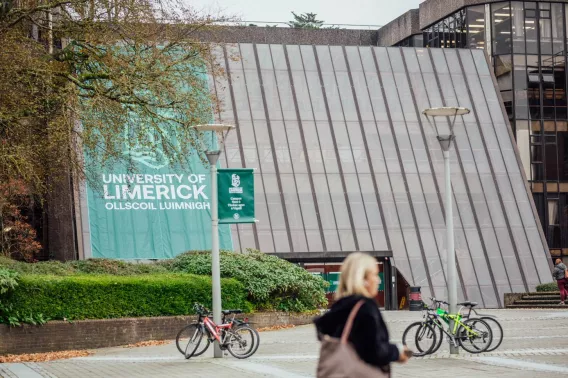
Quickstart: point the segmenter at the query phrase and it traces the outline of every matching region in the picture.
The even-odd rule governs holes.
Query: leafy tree
[[[304,13],[299,15],[294,12],[291,12],[294,19],[287,24],[292,28],[315,29],[320,29],[325,22],[317,19],[316,20],[317,14],[313,13]]]
[[[152,151],[158,150],[170,164],[184,164],[189,155],[199,150],[198,136],[189,126],[209,122],[211,106],[216,102],[208,88],[205,73],[210,69],[220,74],[221,70],[212,63],[210,45],[199,43],[196,34],[213,27],[211,22],[221,20],[216,16],[198,13],[175,0],[0,0],[0,138],[0,183],[14,178],[20,180],[35,193],[45,193],[58,174],[71,171],[76,178],[86,178],[90,170],[101,167],[86,166],[81,148],[88,150],[94,160],[105,166],[130,159],[122,152],[141,148]]]
[[[150,159],[160,159],[171,165],[184,165],[189,157],[200,150],[199,137],[190,125],[210,122],[211,107],[219,105],[208,89],[206,71],[222,76],[222,70],[212,62],[210,45],[198,42],[198,34],[212,31],[214,22],[225,20],[219,16],[199,13],[185,6],[183,0],[0,0],[0,183],[16,179],[40,204],[58,197],[59,188],[69,187],[69,176],[76,180],[88,179],[100,169],[120,162],[134,170],[130,157],[144,153]],[[10,202],[0,189],[0,204]],[[82,151],[88,151],[92,163],[86,163]],[[24,227],[25,219],[19,218],[16,225]],[[17,214],[11,213],[9,219],[17,219]]]

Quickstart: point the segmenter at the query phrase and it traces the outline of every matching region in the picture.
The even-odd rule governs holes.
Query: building
[[[526,182],[525,175],[493,73],[482,50],[279,44],[237,43],[216,47],[216,59],[227,75],[221,77],[208,75],[209,87],[223,103],[213,114],[216,122],[232,123],[238,126],[225,143],[221,166],[233,168],[255,168],[256,224],[231,225],[221,237],[237,252],[253,248],[302,264],[314,272],[334,272],[332,266],[354,251],[365,251],[378,258],[385,283],[383,297],[386,308],[397,308],[406,293],[404,283],[422,287],[423,296],[447,297],[443,160],[435,129],[448,129],[447,119],[429,120],[420,113],[427,107],[461,105],[473,110],[470,115],[457,118],[455,151],[452,155],[452,175],[454,194],[454,217],[460,298],[477,301],[486,307],[503,307],[503,293],[532,291],[536,285],[551,280],[547,246]],[[171,213],[122,210],[118,223],[110,215],[115,209],[92,207],[96,193],[83,186],[76,206],[80,253],[82,257],[157,258],[148,254],[126,255],[125,248],[153,245],[149,251],[165,251],[163,258],[194,248],[196,239],[208,240],[205,220],[186,221]],[[105,236],[119,248],[102,246],[100,235]],[[180,240],[174,251],[171,240]]]
[[[568,130],[566,57],[568,1],[534,1],[426,0],[420,7],[401,16],[378,31],[378,45],[395,46],[421,45],[426,47],[482,49],[488,54],[517,144],[523,165],[552,256],[568,260]]]

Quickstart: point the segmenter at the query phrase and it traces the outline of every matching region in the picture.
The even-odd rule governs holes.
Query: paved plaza
[[[246,360],[238,360],[228,356],[222,360],[212,358],[212,350],[205,356],[186,361],[176,348],[173,342],[166,345],[129,349],[120,347],[97,350],[93,356],[42,363],[0,364],[0,377],[37,378],[42,377],[61,378],[120,377],[264,377],[314,377],[318,352],[318,344],[313,327],[309,325],[284,330],[261,333],[261,345],[256,355]],[[480,355],[468,355],[462,352],[458,357],[450,357],[447,346],[432,357],[414,359],[404,366],[394,365],[393,377],[498,377],[503,378],[568,376],[568,314],[568,310],[483,310],[484,313],[490,313],[498,316],[503,325],[505,336],[502,346],[496,352]],[[399,341],[406,326],[413,321],[420,319],[421,313],[405,312],[384,312],[393,341]]]

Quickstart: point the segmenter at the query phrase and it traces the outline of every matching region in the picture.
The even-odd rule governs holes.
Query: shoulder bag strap
[[[345,327],[341,336],[341,343],[345,345],[350,334],[353,323],[358,311],[365,301],[363,300],[358,301],[350,313],[346,323]]]

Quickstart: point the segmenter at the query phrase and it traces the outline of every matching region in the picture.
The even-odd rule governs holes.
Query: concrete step
[[[561,299],[557,297],[557,298],[549,300],[548,299],[544,300],[537,300],[533,299],[527,300],[524,299],[515,301],[513,305],[555,305],[559,304],[560,300]]]
[[[557,295],[553,294],[554,295],[538,296],[524,296],[520,299],[523,300],[558,300],[560,299],[560,295],[558,293]]]
[[[543,298],[554,297],[558,297],[560,296],[560,292],[556,293],[552,292],[552,293],[541,294],[537,295],[529,295],[527,294],[523,295],[523,297],[528,298]]]
[[[568,305],[557,305],[559,304],[553,305],[520,305],[512,304],[514,305],[510,305],[506,306],[506,308],[511,309],[536,309],[540,308],[547,309],[568,309]]]
[[[558,291],[552,291],[550,292],[534,292],[526,293],[525,296],[541,296],[554,295],[558,295],[561,293]]]

